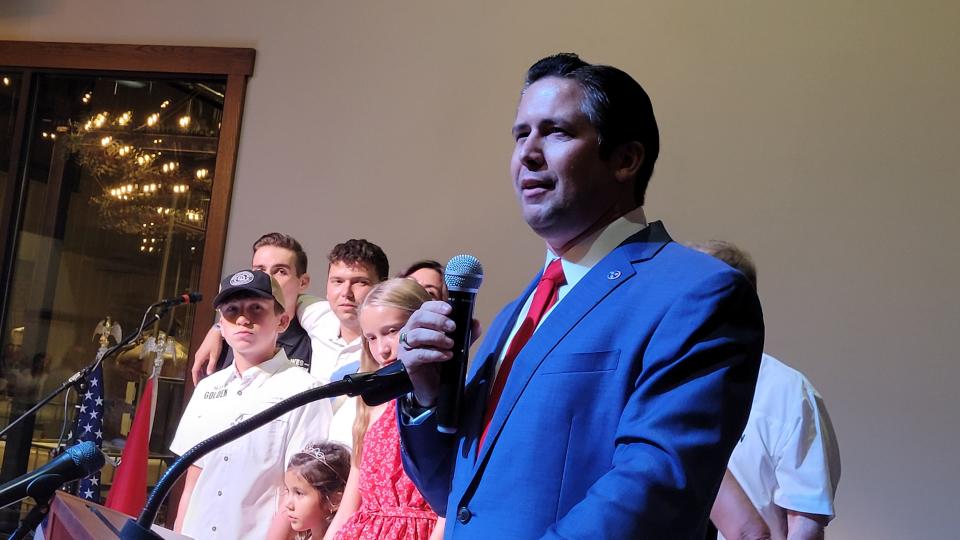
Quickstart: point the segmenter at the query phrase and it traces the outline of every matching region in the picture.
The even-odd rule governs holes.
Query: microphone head
[[[468,254],[459,254],[450,259],[445,268],[444,277],[444,281],[448,289],[452,291],[463,291],[475,293],[479,288],[483,280],[483,269],[481,264],[477,258]]]
[[[85,441],[68,448],[64,452],[75,464],[83,470],[85,476],[93,473],[101,469],[105,464],[105,457],[101,450],[91,441]]]

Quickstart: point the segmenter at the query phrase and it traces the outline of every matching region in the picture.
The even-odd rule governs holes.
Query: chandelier
[[[69,131],[66,145],[76,161],[96,179],[100,191],[90,196],[90,203],[97,209],[101,228],[140,236],[139,251],[146,254],[158,253],[174,232],[185,235],[189,239],[201,239],[204,234],[213,177],[211,170],[216,153],[219,124],[213,126],[207,118],[193,118],[189,99],[176,106],[165,99],[157,110],[143,116],[140,122],[136,121],[133,111],[101,111],[92,114],[85,120],[58,130]],[[91,92],[86,92],[81,99],[86,104],[91,98]]]

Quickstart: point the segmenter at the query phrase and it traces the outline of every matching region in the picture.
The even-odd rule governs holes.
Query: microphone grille
[[[479,288],[483,280],[483,269],[481,264],[477,258],[468,254],[459,254],[450,259],[445,268],[444,277],[444,281],[448,289],[458,291],[463,291],[476,292]]]
[[[103,454],[93,441],[85,441],[66,449],[65,453],[69,455],[74,464],[83,469],[87,475],[97,471],[103,467],[105,463],[105,459]]]

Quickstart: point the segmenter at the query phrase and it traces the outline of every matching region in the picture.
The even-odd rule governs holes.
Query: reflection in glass
[[[17,73],[0,73],[0,209],[6,208],[8,191],[12,185],[15,172],[11,170],[13,140],[15,136],[17,108],[19,103],[20,77]],[[0,235],[4,232],[5,223],[0,223]],[[7,216],[0,216],[0,219],[5,220]]]
[[[20,227],[12,232],[16,253],[0,342],[4,344],[0,375],[0,426],[5,424],[94,358],[99,345],[95,330],[107,318],[127,332],[137,327],[146,305],[197,288],[218,143],[225,85],[223,80],[108,77],[46,74],[36,76],[31,116],[27,118],[25,170],[20,188],[23,201]],[[160,351],[144,342],[104,363],[105,395],[103,442],[105,450],[120,450],[128,431],[139,386],[150,371],[157,353],[163,357],[167,391],[161,390],[151,449],[165,453],[171,433],[163,412],[170,395],[179,401],[180,389],[171,390],[184,376],[194,307],[178,307],[144,338],[165,344]],[[62,397],[40,411],[32,437],[34,446],[45,441],[54,446],[73,411],[65,412]],[[3,169],[4,139],[0,138],[0,182],[14,181]],[[6,131],[9,103],[0,103],[0,129]],[[4,455],[4,475],[12,467]],[[0,102],[12,99],[0,89]]]

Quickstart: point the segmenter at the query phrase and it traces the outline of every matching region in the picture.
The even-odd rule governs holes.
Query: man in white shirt
[[[834,498],[841,471],[840,456],[835,433],[822,398],[805,375],[764,353],[747,425],[731,457],[710,517],[719,531],[719,538],[737,539],[808,540],[823,538],[825,527],[835,515]],[[749,254],[729,242],[715,240],[690,247],[720,259],[741,272],[756,289],[757,283],[756,268]]]
[[[356,372],[359,367],[361,347],[361,333],[356,311],[372,287],[389,277],[389,264],[386,256],[380,247],[364,239],[352,239],[335,246],[328,255],[328,277],[326,285],[326,302],[307,295],[301,295],[297,312],[301,322],[310,336],[315,355],[324,359],[322,365],[310,371],[320,380],[326,382],[340,379],[344,375]]]
[[[283,293],[277,281],[262,271],[243,270],[225,277],[213,304],[220,311],[223,336],[235,354],[232,365],[200,381],[181,419],[170,450],[181,455],[200,442],[248,418],[289,397],[320,384],[303,369],[292,364],[276,341],[290,322],[285,311]],[[329,402],[321,399],[296,409],[245,436],[212,451],[188,469],[174,529],[197,539],[264,539],[276,508],[287,461],[309,443],[326,440],[332,413]]]

